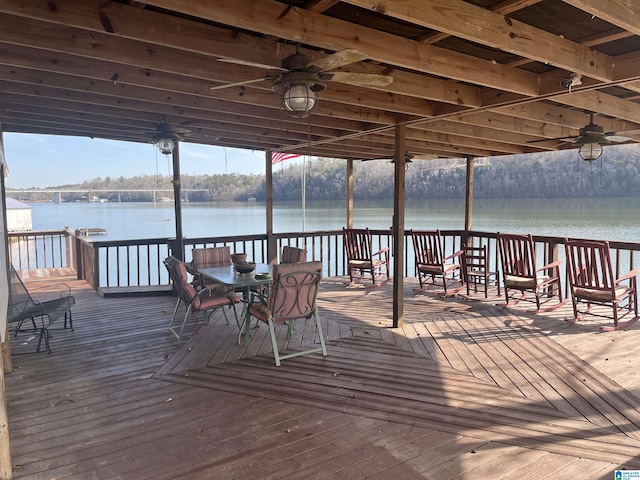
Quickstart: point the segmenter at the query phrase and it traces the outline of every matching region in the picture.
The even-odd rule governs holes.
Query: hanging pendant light
[[[158,140],[157,139],[156,145],[160,152],[165,155],[169,155],[173,152],[175,145],[173,139],[169,138],[162,138]]]
[[[317,104],[318,96],[308,83],[303,84],[294,84],[288,85],[288,88],[282,92],[282,97],[281,97],[283,108],[293,116],[297,118],[305,118],[309,116]]]
[[[585,143],[580,147],[578,152],[581,158],[586,161],[590,163],[598,159],[602,155],[603,151],[603,147],[598,143]]]

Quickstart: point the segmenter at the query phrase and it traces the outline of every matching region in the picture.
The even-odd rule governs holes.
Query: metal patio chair
[[[228,265],[232,264],[230,248],[229,246],[218,247],[192,248],[192,260],[187,269],[194,277],[194,281],[198,289],[205,288],[214,289],[223,287],[219,284],[209,279],[202,278],[198,273],[198,269],[202,268]]]
[[[295,247],[289,246],[283,246],[281,256],[280,263],[298,263],[306,261],[307,254],[307,250],[302,248]]]
[[[282,360],[312,353],[322,353],[323,357],[327,355],[326,345],[318,313],[317,302],[317,296],[322,275],[322,262],[306,262],[274,265],[272,275],[274,280],[267,297],[256,292],[252,292],[252,299],[249,309],[249,315],[260,321],[268,324],[276,367],[280,366]],[[275,324],[287,323],[287,338],[291,338],[294,321],[302,319],[308,319],[312,317],[315,319],[317,333],[320,346],[282,355],[279,350]]]
[[[223,314],[228,325],[229,323],[227,315],[223,307],[228,306],[233,310],[237,326],[240,328],[240,323],[235,309],[235,305],[240,302],[240,298],[232,292],[221,289],[210,290],[204,287],[198,291],[194,285],[188,281],[187,272],[185,263],[171,256],[164,259],[164,264],[173,283],[174,289],[178,297],[167,331],[176,336],[178,343],[181,341],[187,320],[190,314],[194,314],[196,318],[196,326],[198,325],[197,318],[197,313],[202,312],[204,316],[204,324],[208,323],[210,317],[218,308],[222,308]],[[184,304],[186,308],[185,315],[178,330],[173,325],[180,304]]]
[[[73,330],[71,307],[76,303],[69,286],[63,283],[64,290],[58,294],[59,298],[49,300],[39,301],[33,298],[25,286],[14,267],[10,263],[10,287],[7,319],[9,323],[17,323],[13,335],[17,335],[25,320],[30,320],[34,330],[39,336],[36,352],[40,351],[43,339],[47,353],[51,353],[49,341],[49,327],[59,318],[64,317],[64,323],[63,328]],[[37,317],[41,318],[40,327],[36,322]],[[43,320],[46,315],[47,321]]]

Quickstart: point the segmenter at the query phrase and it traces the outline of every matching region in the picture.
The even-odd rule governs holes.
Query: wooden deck
[[[286,360],[280,368],[274,367],[266,327],[254,328],[248,348],[237,345],[237,327],[226,325],[221,313],[178,348],[165,329],[174,305],[172,297],[102,298],[83,282],[67,278],[78,301],[73,311],[75,331],[52,330],[52,354],[33,354],[36,340],[26,333],[12,339],[14,371],[6,377],[15,478],[139,479],[262,479],[289,478],[322,479],[527,478],[612,478],[615,468],[640,469],[640,380],[635,363],[640,344],[640,325],[626,331],[601,333],[602,320],[591,320],[579,325],[562,321],[570,315],[568,305],[544,316],[494,306],[500,299],[448,297],[413,290],[416,284],[407,280],[404,329],[391,329],[391,283],[377,288],[346,285],[344,279],[324,279],[321,292],[320,311],[328,342],[329,356],[309,355]],[[290,341],[280,332],[282,348],[294,349],[316,340],[312,323],[298,325]],[[26,286],[45,289],[51,280],[31,279]]]

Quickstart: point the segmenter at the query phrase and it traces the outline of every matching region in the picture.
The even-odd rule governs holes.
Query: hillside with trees
[[[607,147],[602,159],[590,164],[580,160],[575,149],[544,154],[475,159],[474,164],[474,198],[519,198],[617,196],[640,196],[640,148],[633,146]],[[440,159],[436,160],[415,160],[406,167],[406,199],[430,198],[464,198],[465,190],[466,160],[462,159]],[[195,176],[183,175],[181,179],[182,188],[199,190],[189,193],[189,201],[245,201],[250,198],[265,200],[265,176],[259,175],[224,174]],[[306,166],[306,198],[310,200],[346,199],[346,161],[337,159],[314,159]],[[135,192],[135,190],[172,189],[171,177],[150,175],[138,177],[99,178],[76,185],[61,185],[49,189],[103,190],[116,189],[133,191],[121,194],[121,201],[152,201],[154,194]],[[387,161],[354,162],[354,198],[359,199],[392,199],[394,165]],[[274,168],[274,199],[279,200],[297,200],[301,198],[302,184],[302,164],[285,165]],[[46,195],[29,194],[17,198],[24,201],[50,201]],[[65,201],[82,201],[83,195],[65,194]],[[111,202],[117,200],[117,194],[100,194]],[[172,192],[162,192],[162,196],[172,197]]]

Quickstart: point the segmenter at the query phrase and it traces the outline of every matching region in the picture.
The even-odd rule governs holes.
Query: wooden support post
[[[347,159],[346,184],[347,192],[347,203],[346,207],[347,211],[346,226],[348,228],[353,228],[353,191],[354,193],[353,184],[354,180],[353,171],[353,159]]]
[[[265,154],[266,172],[266,221],[267,243],[267,263],[277,263],[278,248],[277,250],[277,240],[274,234],[273,223],[273,174],[272,151],[267,150]]]
[[[4,341],[0,343],[0,347],[2,363],[4,367],[4,373],[11,373],[12,369],[11,347],[10,344],[9,329],[8,322],[4,328]]]
[[[0,249],[0,257],[4,258],[4,269],[0,283],[1,292],[0,297],[0,342],[0,468],[0,480],[12,480],[12,465],[10,451],[9,426],[6,391],[4,378],[5,374],[12,371],[10,344],[10,339],[8,330],[7,313],[9,298],[9,287],[8,283],[9,273],[9,262],[6,210],[5,169],[4,144],[0,128],[0,204],[2,211],[0,230],[2,234]]]
[[[469,232],[472,228],[473,195],[474,175],[474,158],[471,156],[466,156],[466,172],[465,217],[465,221],[464,236],[462,240],[462,244],[468,244]]]
[[[6,391],[4,377],[4,373],[5,365],[2,357],[0,355],[0,480],[12,480],[12,468],[10,450],[9,428]]]
[[[403,327],[404,286],[404,274],[403,270],[404,264],[405,199],[406,135],[406,125],[396,125],[395,130],[395,151],[394,156],[395,164],[394,187],[394,219],[392,227],[393,249],[393,328],[399,328]]]
[[[172,154],[173,164],[173,180],[172,180],[174,195],[175,225],[176,235],[176,241],[175,248],[172,254],[180,260],[184,260],[184,243],[182,223],[181,201],[180,166],[179,141],[176,141]]]
[[[0,138],[0,207],[2,208],[1,225],[0,231],[2,231],[2,245],[0,245],[0,257],[4,257],[4,268],[3,277],[0,281],[0,287],[2,291],[0,294],[0,313],[2,320],[0,324],[0,356],[2,360],[2,366],[0,366],[0,371],[8,373],[12,371],[12,364],[8,322],[7,319],[7,312],[9,300],[9,267],[10,261],[8,245],[7,224],[5,175],[6,171],[4,153],[3,138]]]

